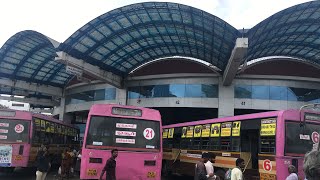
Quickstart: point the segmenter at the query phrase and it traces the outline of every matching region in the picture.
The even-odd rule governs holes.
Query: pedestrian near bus
[[[296,169],[296,167],[292,165],[289,165],[288,168],[289,176],[285,179],[288,180],[299,180]]]
[[[118,155],[118,150],[116,149],[112,149],[111,152],[111,156],[107,161],[103,169],[99,179],[102,180],[103,175],[106,171],[106,179],[109,180],[116,180],[116,159]]]
[[[205,166],[205,162],[206,164],[209,160],[209,154],[205,152],[205,153],[202,154],[202,158],[196,163],[195,168],[195,173],[194,180],[207,180],[209,178],[214,176],[213,173],[207,174],[206,168]]]
[[[214,174],[214,169],[213,165],[215,157],[215,154],[214,154],[210,152],[208,154],[209,159],[205,164],[207,175]],[[218,179],[216,175],[211,176],[213,177],[208,177],[208,180],[214,180]]]
[[[48,152],[47,148],[46,147],[42,147],[40,151],[38,152],[37,159],[37,167],[36,176],[36,180],[45,180],[48,171],[49,171],[51,164],[50,165],[50,160],[47,154]]]
[[[244,159],[240,158],[239,157],[236,161],[236,168],[233,168],[231,172],[231,180],[244,180],[243,173],[243,171],[242,173],[244,167],[245,167]]]

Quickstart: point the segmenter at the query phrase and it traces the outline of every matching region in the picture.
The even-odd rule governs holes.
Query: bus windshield
[[[0,119],[0,142],[9,143],[13,143],[28,142],[29,138],[29,126],[30,122],[29,121],[21,120],[3,119]]]
[[[86,145],[87,148],[102,149],[110,149],[114,147],[127,149],[131,150],[142,151],[152,151],[160,149],[160,122],[158,121],[144,120],[136,119],[120,118],[112,117],[92,116],[90,122],[89,129],[87,133]]]
[[[299,122],[293,122],[287,121],[286,124],[286,139],[285,154],[288,155],[302,155],[302,156],[307,152],[311,151],[312,149],[317,147],[317,142],[318,144],[319,138],[320,124],[308,123],[303,127],[301,127]]]

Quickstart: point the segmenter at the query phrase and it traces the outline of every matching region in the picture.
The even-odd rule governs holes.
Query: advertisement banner
[[[192,138],[193,137],[194,127],[193,126],[189,126],[188,128],[187,126],[187,136],[185,137],[189,138]]]
[[[174,128],[170,128],[168,134],[168,138],[173,138],[174,132]]]
[[[187,131],[187,127],[183,127],[182,129],[182,133],[181,138],[186,138]]]
[[[275,136],[276,132],[276,119],[274,118],[270,118],[268,119],[261,119],[261,128],[260,135],[263,136]]]
[[[221,124],[219,123],[215,123],[217,124],[212,124],[211,126],[210,137],[219,137],[220,135],[220,128]]]
[[[195,125],[194,132],[194,137],[201,137],[202,127],[202,125],[197,125],[196,127]]]
[[[232,123],[230,122],[226,122],[228,123],[222,123],[221,126],[221,137],[226,137],[231,136],[231,131]]]
[[[12,152],[12,146],[10,145],[1,145],[0,148],[0,167],[9,167],[11,166]]]
[[[209,137],[210,135],[210,124],[205,124],[207,125],[203,125],[202,128],[202,132],[201,137]]]
[[[232,136],[240,136],[240,134],[241,122],[240,121],[236,121],[232,123]]]
[[[162,134],[163,138],[164,139],[168,137],[168,129],[164,129],[163,132],[163,136]]]

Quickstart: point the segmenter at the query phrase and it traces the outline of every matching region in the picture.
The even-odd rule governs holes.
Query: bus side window
[[[173,141],[173,148],[180,148],[180,144],[182,132],[182,128],[181,127],[179,128],[175,128],[174,132]]]
[[[232,150],[231,149],[231,138],[229,137],[221,137],[221,150],[228,151]]]
[[[240,137],[232,137],[232,144],[231,151],[240,151]]]
[[[202,141],[201,139],[202,143],[202,149],[204,149],[208,150],[210,146],[209,141],[210,140],[209,137],[202,137]]]
[[[260,153],[269,153],[274,154],[275,152],[275,136],[260,136]]]
[[[181,138],[180,145],[180,149],[187,149],[188,148],[189,138]]]
[[[196,150],[201,149],[201,138],[199,137],[195,138],[193,138],[193,142],[192,149],[198,149]]]
[[[220,138],[218,137],[211,137],[210,140],[210,145],[209,149],[212,150],[220,150]]]

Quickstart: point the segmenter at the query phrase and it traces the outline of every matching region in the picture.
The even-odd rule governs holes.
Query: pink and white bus
[[[138,107],[103,104],[96,104],[91,107],[89,114],[84,137],[84,141],[82,151],[81,169],[80,174],[80,179],[98,179],[106,162],[111,156],[111,149],[119,149],[117,160],[116,173],[117,180],[148,180],[146,179],[160,180],[161,176],[161,172],[162,150],[161,146],[162,142],[161,133],[161,118],[160,113],[156,110]]]
[[[202,152],[213,152],[216,156],[214,165],[216,174],[223,178],[227,169],[235,167],[235,162],[237,158],[242,158],[245,160],[246,168],[244,173],[246,178],[252,180],[256,179],[267,180],[284,180],[288,175],[288,165],[292,164],[297,167],[299,177],[304,179],[303,168],[303,158],[305,153],[313,149],[317,149],[317,145],[319,141],[320,121],[320,114],[315,112],[294,110],[286,110],[282,111],[277,111],[237,116],[205,120],[194,121],[192,122],[163,126],[163,172],[166,174],[170,172],[189,175],[193,175],[194,171],[194,163],[199,160]]]
[[[12,171],[16,167],[34,167],[39,147],[43,144],[48,147],[49,155],[51,156],[53,164],[59,164],[61,160],[61,156],[62,150],[66,147],[79,147],[78,138],[79,130],[71,125],[62,122],[49,116],[38,114],[34,114],[30,112],[5,109],[7,110],[0,110],[0,169],[6,171]]]

